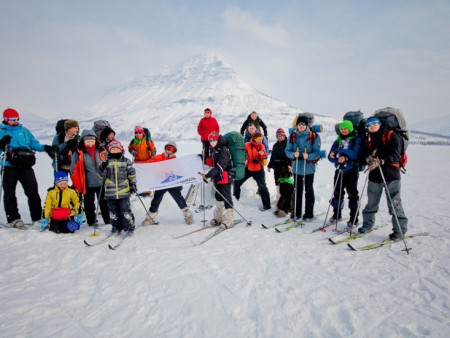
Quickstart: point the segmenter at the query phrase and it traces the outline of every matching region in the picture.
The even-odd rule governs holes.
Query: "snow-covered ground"
[[[246,228],[243,223],[198,247],[191,245],[206,236],[206,232],[175,240],[170,236],[184,233],[201,226],[202,213],[195,213],[196,224],[191,226],[183,224],[182,214],[168,194],[161,205],[158,226],[137,229],[136,234],[117,251],[108,250],[107,245],[88,248],[83,243],[92,231],[85,226],[75,234],[61,235],[11,229],[0,229],[0,337],[305,337],[415,337],[419,336],[446,337],[450,331],[449,289],[450,285],[449,195],[448,162],[450,147],[411,146],[408,150],[408,173],[402,177],[403,204],[409,220],[409,233],[428,231],[430,235],[409,240],[407,245],[413,248],[409,256],[402,250],[402,242],[368,252],[352,252],[344,245],[331,245],[327,239],[332,232],[307,234],[309,230],[322,224],[324,215],[313,224],[281,234],[262,229],[260,224],[278,221],[270,212],[259,212],[260,198],[255,193],[256,185],[249,181],[241,199],[235,206],[254,225]],[[322,160],[315,178],[316,213],[325,212],[332,188],[332,165]],[[52,173],[47,155],[40,154],[36,168],[42,200],[52,181]],[[29,220],[27,204],[22,189],[18,188],[17,193],[23,218]],[[365,242],[383,239],[391,231],[389,226],[366,237]],[[180,154],[198,152],[198,143],[179,143]],[[381,223],[390,223],[384,197],[377,220]],[[145,217],[144,209],[137,199],[133,203],[137,224]],[[276,196],[271,173],[267,179],[273,202]],[[99,231],[103,236],[110,230],[105,227]],[[5,219],[2,205],[0,219]]]

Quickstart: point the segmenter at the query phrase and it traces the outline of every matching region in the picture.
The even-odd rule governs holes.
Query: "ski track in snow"
[[[330,231],[307,234],[314,228],[323,224],[325,215],[302,228],[279,234],[272,229],[262,229],[260,223],[270,224],[279,221],[269,212],[259,212],[260,197],[255,195],[256,185],[251,179],[243,187],[241,202],[234,205],[254,226],[246,227],[244,222],[198,247],[191,245],[208,235],[210,230],[175,240],[168,234],[179,235],[201,226],[202,213],[194,214],[195,226],[184,225],[181,212],[168,194],[162,202],[158,219],[161,225],[137,228],[135,236],[127,241],[116,251],[108,250],[108,242],[95,247],[86,247],[83,243],[92,231],[85,226],[72,236],[32,230],[0,229],[0,336],[5,337],[96,337],[100,336],[173,337],[348,337],[398,337],[447,336],[450,328],[449,289],[449,183],[446,173],[450,148],[411,146],[408,150],[408,173],[402,177],[402,199],[410,224],[409,233],[428,231],[430,236],[413,238],[405,243],[413,249],[409,255],[402,251],[403,242],[367,252],[351,252],[345,244],[333,245],[326,240],[334,234]],[[316,204],[315,213],[326,211],[332,187],[332,166],[323,160],[315,177]],[[36,169],[42,200],[52,180],[48,157],[39,153]],[[390,225],[354,243],[368,243],[385,238],[391,228],[384,196],[376,220]],[[26,200],[20,187],[17,191],[20,209],[26,222],[29,216]],[[139,201],[133,198],[133,207],[138,225],[146,214]],[[190,143],[180,143],[180,151],[191,152],[200,146]],[[273,202],[276,196],[271,172],[266,176]],[[103,238],[110,231],[109,225],[98,230]],[[423,158],[433,158],[433,168]],[[206,210],[207,219],[211,218],[213,210]],[[346,205],[343,217],[349,213]],[[0,218],[5,218],[2,207]],[[149,198],[143,200],[148,207]],[[361,174],[360,188],[364,178]]]

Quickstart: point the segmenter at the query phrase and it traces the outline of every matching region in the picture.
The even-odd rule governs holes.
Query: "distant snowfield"
[[[179,235],[199,227],[203,214],[195,213],[195,226],[184,225],[181,212],[168,194],[163,201],[158,218],[161,225],[137,229],[135,236],[114,252],[105,245],[89,248],[82,243],[92,231],[85,226],[72,236],[0,228],[0,337],[7,337],[255,337],[412,337],[421,336],[446,337],[450,331],[450,292],[449,187],[448,175],[450,147],[409,146],[408,173],[403,176],[402,195],[411,233],[428,231],[431,235],[408,240],[408,246],[414,248],[409,255],[401,251],[403,243],[365,252],[352,252],[344,245],[330,245],[327,239],[332,232],[307,234],[309,230],[322,224],[324,215],[313,224],[281,234],[261,228],[260,223],[273,223],[278,220],[269,212],[259,212],[260,198],[254,194],[256,186],[253,182],[246,183],[241,200],[234,205],[246,218],[253,221],[253,226],[247,227],[242,223],[199,247],[191,245],[204,237],[205,233],[174,240],[171,235]],[[331,194],[333,169],[329,161],[321,161],[315,179],[316,213],[325,212]],[[40,154],[36,168],[42,200],[52,182],[52,172],[48,156]],[[198,143],[179,143],[180,154],[199,152]],[[144,208],[135,198],[133,204],[137,225],[145,218]],[[376,221],[390,224],[384,196]],[[390,231],[390,226],[366,237],[365,243],[385,238]],[[23,218],[29,220],[27,205],[21,187],[17,191]],[[273,177],[270,173],[267,178],[273,202],[275,198]],[[99,231],[103,236],[110,230],[104,228]],[[5,219],[2,205],[0,219]],[[143,199],[148,207],[150,199]],[[213,215],[209,209],[207,219]]]

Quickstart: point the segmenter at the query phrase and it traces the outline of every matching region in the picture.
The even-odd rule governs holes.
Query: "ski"
[[[175,239],[177,239],[185,237],[189,235],[202,232],[209,229],[218,227],[220,225],[208,225],[210,226],[205,226],[200,228],[178,236],[171,236]],[[238,219],[233,221],[233,226],[234,226],[242,222],[243,221],[242,219]]]
[[[278,234],[279,233],[285,232],[298,227],[301,226],[302,226],[306,223],[303,221],[298,221],[300,222],[295,221],[294,224],[290,225],[287,227],[280,229],[276,227],[275,230]],[[292,221],[294,221],[293,219]]]
[[[276,232],[280,233],[283,232],[288,231],[292,229],[296,228],[299,226],[303,227],[305,225],[316,220],[317,220],[317,218],[325,214],[325,212],[323,212],[318,214],[314,217],[313,218],[306,221],[302,220],[299,221],[301,222],[296,222],[295,224],[291,225],[286,228],[282,229],[275,228]]]
[[[224,231],[229,229],[225,229],[219,228],[218,229],[204,238],[203,240],[196,244],[194,243],[195,246],[199,246],[206,242],[207,241],[218,235]]]
[[[207,236],[201,241],[198,243],[197,244],[193,243],[195,246],[199,246],[216,236],[222,232],[229,229],[225,229],[219,228],[217,230]],[[244,220],[241,219],[233,221],[233,227],[238,224],[244,222],[242,221]],[[214,227],[216,227],[215,225]]]
[[[268,229],[273,228],[286,224],[288,224],[294,221],[293,219],[289,218],[287,220],[273,224],[274,225],[266,226],[265,224],[261,224],[261,225],[264,229]]]
[[[104,239],[94,242],[90,243],[85,240],[84,239],[84,244],[85,244],[90,247],[92,246],[96,246],[106,242],[111,239],[116,237],[120,234],[118,233],[114,234],[111,234],[104,238]]]
[[[218,227],[218,225],[208,225],[210,226],[205,226],[201,228],[194,230],[179,236],[174,237],[172,238],[177,239],[182,238],[195,233],[199,233],[211,228]]]
[[[3,228],[16,229],[26,231],[26,230],[35,229],[31,226],[35,225],[32,223],[24,223],[24,227],[11,227],[9,224],[5,223],[1,223],[0,225],[0,229],[1,228],[5,227]]]
[[[118,240],[114,245],[108,244],[109,249],[113,250],[117,250],[126,240],[134,236],[133,235],[133,234],[129,235],[121,235]]]
[[[365,233],[359,233],[356,228],[350,230],[355,230],[355,233],[351,234],[349,233],[350,229],[345,229],[341,230],[338,234],[328,239],[332,244],[338,244],[348,242],[361,237],[368,233],[369,233],[384,227],[388,225],[387,224],[384,224],[376,226],[375,227]]]
[[[201,205],[194,211],[197,213],[199,213],[203,211],[204,210],[208,210],[214,207],[212,205],[208,205],[204,206],[205,205]]]
[[[347,243],[348,247],[353,250],[356,251],[362,251],[375,249],[401,241],[403,239],[394,240],[388,239],[380,242],[364,246],[354,246],[350,244],[352,243]],[[427,236],[428,234],[427,232],[424,232],[420,233],[407,235],[403,238],[406,240],[416,237],[421,236]]]

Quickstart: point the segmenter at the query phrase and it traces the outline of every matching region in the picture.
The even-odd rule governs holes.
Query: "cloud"
[[[244,10],[236,6],[231,6],[226,9],[221,16],[227,28],[233,32],[241,34],[246,34],[255,39],[277,45],[284,44],[289,41],[289,35],[285,28],[279,23],[265,23],[252,12]]]

